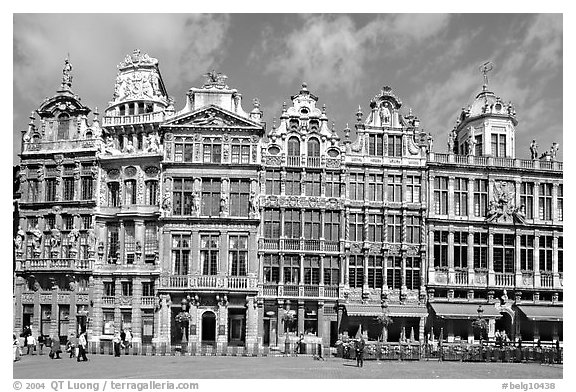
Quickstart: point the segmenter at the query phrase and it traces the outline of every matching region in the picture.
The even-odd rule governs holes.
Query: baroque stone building
[[[449,341],[473,340],[472,319],[489,318],[489,337],[498,329],[527,340],[562,340],[563,222],[562,163],[556,160],[557,145],[539,157],[534,142],[530,161],[515,158],[514,138],[518,121],[512,104],[504,104],[485,84],[471,106],[463,110],[450,136],[448,153],[435,152],[417,117],[403,111],[401,99],[387,86],[369,101],[367,113],[357,108],[354,138],[348,126],[339,134],[306,84],[281,109],[279,119],[267,131],[258,99],[253,99],[251,112],[243,110],[241,93],[227,85],[226,76],[212,71],[200,88],[191,87],[179,112],[166,90],[157,60],[136,50],[119,64],[113,95],[100,123],[96,109],[91,124],[88,120],[89,110],[72,91],[71,65],[66,60],[61,89],[39,106],[23,136],[15,193],[17,228],[15,234],[14,332],[30,326],[33,334],[57,336],[64,342],[71,333],[86,330],[91,344],[110,340],[117,329],[132,329],[135,343],[185,347],[193,352],[210,345],[220,352],[231,346],[277,346],[305,334],[305,342],[333,345],[341,335],[364,333],[370,340],[379,338],[383,330],[376,317],[386,315],[394,321],[384,330],[387,341],[416,340],[442,336]]]

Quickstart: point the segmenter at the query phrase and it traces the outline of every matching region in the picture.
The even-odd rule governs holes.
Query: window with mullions
[[[47,215],[45,218],[45,230],[51,230],[55,228],[56,228],[56,224],[55,215],[51,214],[52,215]]]
[[[173,215],[192,215],[193,186],[194,182],[192,178],[173,178]]]
[[[510,273],[514,272],[515,250],[514,239],[514,235],[510,234],[493,234],[493,240],[494,244],[493,251],[494,271],[500,273]]]
[[[438,267],[442,268],[444,267],[448,267],[448,231],[434,231],[434,267]]]
[[[320,196],[321,183],[320,176],[320,172],[307,172],[305,178],[305,194],[308,196]]]
[[[193,148],[194,146],[192,138],[175,138],[174,147],[175,154],[173,159],[177,162],[192,162],[193,158]]]
[[[283,271],[284,275],[284,284],[299,284],[300,278],[300,257],[297,255],[286,255],[284,258],[284,267]]]
[[[558,272],[562,274],[563,272],[563,237],[561,236],[559,237],[558,238]]]
[[[125,260],[126,264],[134,264],[136,256],[135,254],[136,248],[135,227],[133,222],[124,222],[124,240]]]
[[[64,177],[63,180],[63,200],[68,201],[74,200],[74,196],[75,182],[73,177]]]
[[[250,163],[250,141],[247,139],[232,139],[231,152],[231,163],[236,164],[246,164]]]
[[[557,210],[558,220],[563,221],[563,184],[559,184],[557,190]]]
[[[74,229],[74,216],[72,215],[62,215],[62,222],[63,230],[65,231],[69,231]]]
[[[454,234],[454,268],[466,269],[468,260],[467,256],[468,242],[468,232],[463,232],[456,231]]]
[[[349,195],[350,199],[357,200],[364,200],[364,188],[365,178],[364,173],[349,173],[350,182]]]
[[[126,181],[125,182],[125,204],[128,205],[132,205],[136,204],[137,199],[137,195],[136,180],[128,180]]]
[[[64,140],[69,138],[70,121],[70,117],[66,114],[59,114],[57,122],[58,122],[57,135],[58,140]]]
[[[108,184],[108,206],[111,207],[119,207],[121,203],[120,202],[120,184],[117,182],[111,182],[109,183]]]
[[[367,241],[380,242],[384,241],[383,232],[384,232],[383,227],[383,216],[380,214],[368,214],[368,236]]]
[[[402,216],[398,215],[388,215],[387,220],[387,238],[388,242],[393,243],[398,243],[402,241],[401,235],[402,221]]]
[[[109,296],[114,297],[115,295],[115,286],[116,286],[114,281],[110,282],[103,282],[104,288],[104,296]]]
[[[174,270],[174,275],[187,275],[189,272],[189,262],[191,246],[190,245],[190,235],[172,234],[172,262]]]
[[[369,139],[368,154],[374,156],[383,156],[384,152],[383,139],[384,141],[384,135],[380,134],[370,134]]]
[[[154,296],[155,294],[154,282],[142,282],[142,296],[147,297]]]
[[[406,197],[406,201],[410,203],[420,203],[421,199],[421,176],[408,175],[407,178],[406,190],[407,194]]]
[[[92,177],[87,177],[83,176],[82,178],[81,176],[81,196],[82,200],[89,200],[93,198],[93,181]]]
[[[388,145],[388,156],[391,157],[401,157],[402,155],[402,136],[400,135],[389,135],[387,139]]]
[[[158,203],[158,181],[156,180],[150,180],[145,182],[146,191],[145,200],[145,201],[147,205],[157,205]]]
[[[364,256],[351,254],[349,257],[349,286],[352,288],[362,288],[364,281]]]
[[[539,219],[544,220],[552,220],[552,184],[540,184],[539,189]]]
[[[552,272],[552,265],[553,243],[553,236],[549,235],[541,235],[539,238],[539,267],[540,271],[547,272]]]
[[[200,254],[201,258],[201,262],[203,270],[202,273],[205,275],[216,275],[218,271],[219,251],[219,234],[209,234],[207,235],[201,235]]]
[[[300,140],[296,137],[290,137],[287,144],[287,162],[288,166],[300,166]]]
[[[454,183],[454,211],[455,215],[460,216],[464,216],[468,215],[468,179],[462,178],[455,178]]]
[[[417,290],[421,284],[420,279],[421,263],[421,259],[418,257],[410,257],[410,256],[406,258],[406,285],[407,289],[413,290]]]
[[[387,197],[388,201],[393,202],[402,202],[402,175],[388,175],[387,192]]]
[[[82,232],[79,237],[80,253],[80,258],[81,260],[85,260],[89,259],[89,246],[88,233],[84,232]]]
[[[279,255],[274,255],[268,254],[264,256],[263,267],[264,283],[279,283],[279,270],[280,272]]]
[[[402,267],[402,258],[398,256],[389,256],[387,259],[387,272],[386,270],[387,278],[387,285],[389,289],[400,289],[402,281],[401,275]]]
[[[528,182],[522,182],[520,188],[520,205],[524,207],[526,219],[533,219],[534,215],[534,183]]]
[[[384,274],[383,271],[384,265],[383,260],[383,256],[379,256],[370,255],[368,258],[368,287],[373,288],[382,288],[383,282],[383,278]]]
[[[286,209],[284,215],[284,236],[287,238],[301,238],[301,224],[300,209]]]
[[[310,138],[307,143],[308,166],[318,167],[320,164],[320,143],[318,139],[316,138]]]
[[[475,156],[482,156],[483,154],[483,136],[481,135],[476,135],[475,138],[475,143],[474,148]]]
[[[281,189],[281,175],[279,170],[266,170],[266,178],[265,182],[266,186],[266,194],[271,195],[280,195]]]
[[[321,226],[320,211],[304,211],[304,239],[320,239],[320,228]]]
[[[28,182],[28,196],[27,200],[30,202],[35,202],[39,201],[38,194],[39,196],[39,181],[36,179],[30,179]]]
[[[474,215],[478,217],[482,217],[486,216],[487,212],[488,196],[488,184],[487,180],[481,179],[474,179],[474,195],[473,193],[474,201],[473,199],[474,206]]]
[[[157,225],[153,222],[147,222],[145,225],[144,251],[144,259],[145,263],[155,263],[158,250]]]
[[[340,211],[325,211],[324,216],[324,237],[326,241],[339,241],[340,237]]]
[[[46,178],[45,181],[46,192],[45,195],[46,201],[56,201],[56,179],[54,178]]]
[[[473,257],[474,257],[474,269],[487,269],[488,265],[488,233],[474,233]]]
[[[448,213],[448,177],[434,177],[434,210],[435,214],[444,215]]]
[[[340,281],[340,260],[339,256],[325,256],[324,259],[324,286],[338,286]]]
[[[268,239],[278,239],[280,236],[280,210],[264,210],[264,237]]]
[[[202,204],[201,215],[206,216],[218,216],[220,212],[221,187],[221,183],[220,179],[214,178],[202,178]]]
[[[335,197],[337,198],[341,196],[340,187],[341,177],[339,173],[330,172],[328,171],[325,175],[326,179],[325,186],[325,197]]]
[[[92,216],[90,215],[82,215],[81,218],[81,229],[86,230],[87,230],[93,227],[92,220]]]
[[[368,175],[368,201],[383,201],[383,174],[378,174],[373,173]]]
[[[303,264],[304,272],[304,284],[311,285],[318,285],[320,282],[320,256],[305,256],[303,261],[304,265]]]
[[[350,241],[363,241],[364,221],[364,214],[358,213],[349,213],[349,231]]]
[[[520,267],[522,271],[526,271],[530,272],[534,271],[534,235],[520,235]]]
[[[118,262],[119,252],[120,248],[119,247],[119,239],[118,224],[107,224],[108,237],[108,241],[107,245],[108,245],[108,264],[114,264]]]
[[[247,269],[248,251],[248,236],[244,235],[229,235],[229,263],[231,267],[231,276],[246,276]]]
[[[418,216],[406,216],[406,228],[407,232],[406,239],[408,243],[421,243],[421,218]]]
[[[286,174],[286,180],[285,195],[301,195],[301,172],[287,171]]]
[[[123,281],[125,282],[121,282],[122,291],[122,295],[125,296],[132,296],[133,294],[133,286],[132,281]]]
[[[238,179],[230,179],[230,216],[237,216],[248,217],[249,202],[250,188],[250,180]]]
[[[506,155],[506,135],[500,134],[492,134],[491,137],[491,141],[492,155],[495,157],[505,157]],[[501,128],[499,127],[494,127],[497,128]]]
[[[221,152],[222,146],[219,138],[204,138],[203,149],[203,163],[221,163]]]

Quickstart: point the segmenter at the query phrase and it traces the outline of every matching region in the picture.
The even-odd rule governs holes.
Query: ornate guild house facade
[[[189,89],[179,112],[165,87],[157,60],[136,50],[120,63],[112,97],[101,119],[72,92],[72,65],[66,60],[60,89],[31,114],[28,129],[23,131],[19,166],[15,167],[14,313],[13,330],[17,335],[29,326],[33,335],[49,335],[65,342],[71,334],[86,330],[91,345],[109,342],[117,330],[132,330],[133,342],[140,347],[178,347],[195,353],[207,347],[221,353],[233,346],[256,350],[297,341],[302,334],[306,342],[331,347],[343,336],[364,333],[370,340],[413,341],[442,338],[450,342],[478,340],[472,321],[483,316],[488,322],[488,337],[504,330],[509,337],[532,341],[562,340],[563,266],[563,192],[562,163],[556,160],[557,144],[541,155],[533,141],[530,160],[516,158],[515,134],[518,121],[515,110],[488,89],[487,79],[473,102],[460,113],[444,154],[433,150],[432,137],[421,129],[417,116],[403,110],[401,101],[390,87],[384,87],[371,99],[365,113],[357,108],[354,137],[349,127],[337,132],[325,108],[304,82],[268,130],[257,98],[245,112],[241,93],[227,85],[227,76],[211,71],[202,86]],[[393,320],[384,329],[381,315]]]

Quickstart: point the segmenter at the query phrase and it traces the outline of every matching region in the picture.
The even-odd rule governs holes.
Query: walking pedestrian
[[[88,361],[88,359],[86,355],[87,341],[85,332],[83,332],[79,335],[78,340],[78,349],[79,351],[77,360],[78,362],[83,361]]]
[[[39,355],[42,355],[43,353],[43,348],[45,344],[45,339],[44,335],[40,334],[38,337],[37,341],[39,346]]]
[[[76,350],[77,348],[77,340],[76,336],[72,333],[69,337],[67,342],[66,345],[66,351],[69,352],[69,358],[73,358],[73,357],[77,356]]]
[[[131,329],[127,329],[126,332],[126,341],[125,345],[129,348],[133,347],[132,346],[132,342],[133,336]]]
[[[113,338],[114,356],[116,357],[120,357],[121,353],[120,351],[121,345],[121,340],[120,333],[117,331],[115,331],[115,334]]]
[[[356,349],[355,347],[356,353],[357,367],[363,367],[363,359],[365,346],[365,342],[362,336],[361,335],[358,341],[357,339],[356,345]]]
[[[51,359],[61,359],[60,354],[62,353],[61,346],[59,339],[56,335],[52,338],[48,338],[51,340],[51,344],[50,348],[51,348],[49,355]]]
[[[20,342],[18,338],[17,338],[15,334],[13,334],[13,361],[18,361],[22,355],[22,352],[20,346]]]
[[[32,356],[36,350],[36,339],[32,336],[34,335],[30,335],[26,337],[27,349],[27,354],[30,355],[32,351]]]

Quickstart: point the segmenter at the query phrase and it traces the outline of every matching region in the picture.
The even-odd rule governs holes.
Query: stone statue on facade
[[[255,191],[251,191],[249,199],[249,203],[250,213],[257,215],[259,214],[260,207],[259,198],[256,192]]]
[[[470,135],[467,141],[467,155],[470,156],[475,155],[474,153],[476,142],[473,137],[474,136]]]
[[[453,131],[449,134],[447,143],[448,147],[448,151],[450,154],[454,153],[454,141],[455,143],[454,131]]]
[[[196,214],[199,212],[200,208],[200,197],[199,192],[195,191],[193,191],[192,194],[192,213]]]
[[[538,145],[535,140],[532,140],[530,147],[531,159],[533,160],[538,159]]]
[[[225,215],[228,214],[229,210],[228,202],[228,198],[226,194],[221,194],[220,203],[220,213]]]
[[[68,58],[66,58],[65,61],[63,69],[62,86],[65,87],[71,87],[72,81],[72,77],[71,73],[72,69],[72,66]]]
[[[157,135],[153,134],[147,136],[147,143],[148,147],[147,148],[147,152],[150,152],[155,153],[160,151],[159,139]]]
[[[51,252],[52,251],[57,251],[60,244],[61,238],[61,233],[59,229],[55,228],[51,230],[50,245]]]
[[[557,142],[553,142],[551,147],[550,150],[550,155],[552,160],[556,160],[557,153],[559,148],[559,144]]]
[[[433,151],[433,138],[430,132],[427,137],[427,145],[428,151],[429,153]]]
[[[23,248],[23,244],[25,240],[25,233],[20,226],[18,226],[18,230],[14,240],[16,253],[17,252],[21,252]]]
[[[104,150],[105,153],[111,155],[115,155],[119,152],[118,151],[115,147],[113,138],[110,136],[108,136],[106,140],[106,144]]]
[[[94,229],[89,229],[88,232],[88,242],[89,250],[91,251],[95,251],[96,243],[96,237]]]
[[[135,152],[135,149],[132,143],[132,141],[128,141],[125,147],[124,152],[130,154]]]
[[[171,209],[172,205],[170,192],[165,192],[162,203],[162,208],[166,211],[168,212],[172,210]]]
[[[40,252],[41,243],[42,239],[42,233],[39,228],[37,223],[36,226],[31,230],[32,236],[33,234],[32,240],[32,244],[34,252]]]
[[[71,231],[70,232],[67,236],[68,243],[69,245],[72,249],[76,249],[78,245],[79,233],[78,228],[77,230],[76,228]]]

